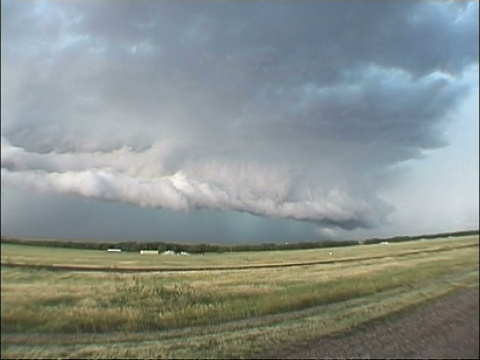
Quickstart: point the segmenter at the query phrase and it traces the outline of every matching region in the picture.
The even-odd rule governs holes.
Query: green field
[[[279,346],[291,348],[311,339],[352,330],[365,323],[401,312],[466,287],[477,286],[479,269],[478,235],[411,242],[286,251],[239,252],[185,256],[143,255],[136,253],[109,253],[105,251],[52,248],[9,244],[2,244],[1,326],[2,332],[2,358],[96,358],[241,358],[273,356]],[[95,267],[111,271],[74,271],[62,269],[42,269],[22,266],[13,267],[8,264],[74,266],[79,270]],[[158,271],[122,273],[121,269],[140,270],[154,269]]]

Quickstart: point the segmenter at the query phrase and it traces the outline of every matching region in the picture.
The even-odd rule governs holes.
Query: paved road
[[[331,358],[420,358],[438,359],[445,358],[479,359],[479,288],[475,287],[442,299],[425,307],[420,308],[402,317],[382,322],[352,334],[334,338],[325,338],[306,345],[303,350],[292,353],[283,351],[275,356],[279,358],[299,359],[316,358],[320,359]]]

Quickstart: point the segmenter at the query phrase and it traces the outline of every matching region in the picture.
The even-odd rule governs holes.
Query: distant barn
[[[157,250],[140,250],[140,254],[145,255],[158,255],[159,253],[159,251]]]

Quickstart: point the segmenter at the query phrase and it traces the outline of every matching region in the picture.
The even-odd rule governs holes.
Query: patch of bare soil
[[[325,337],[309,343],[301,345],[302,349],[278,349],[267,358],[294,359],[359,358],[389,358],[468,359],[479,359],[479,287],[462,291],[454,295],[440,299],[435,302],[419,308],[405,315],[376,323],[349,334],[336,337]]]

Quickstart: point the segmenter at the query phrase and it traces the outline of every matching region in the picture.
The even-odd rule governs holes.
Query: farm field
[[[62,248],[12,244],[1,244],[1,264],[39,265],[54,266],[72,266],[79,267],[121,270],[126,269],[146,270],[157,269],[181,270],[211,268],[224,268],[257,267],[277,265],[284,266],[289,265],[320,262],[355,261],[362,258],[381,258],[389,255],[393,252],[398,257],[417,252],[445,250],[453,247],[470,246],[475,245],[475,235],[456,238],[451,237],[431,240],[402,242],[386,244],[359,245],[353,246],[300,250],[258,251],[239,252],[209,253],[202,255],[181,256],[169,255],[141,255],[136,252],[107,253],[106,251]]]
[[[2,244],[1,325],[1,358],[153,358],[232,358],[269,357],[271,350],[280,344],[285,348],[328,335],[349,332],[364,324],[403,312],[465,288],[478,286],[479,262],[478,235],[411,242],[304,250],[211,254],[186,256],[142,255],[135,253],[108,253],[103,251],[52,248],[7,244]],[[76,266],[75,270],[48,268],[13,267],[8,264]],[[93,266],[110,271],[78,271]],[[157,270],[122,273],[122,269],[147,270]]]

